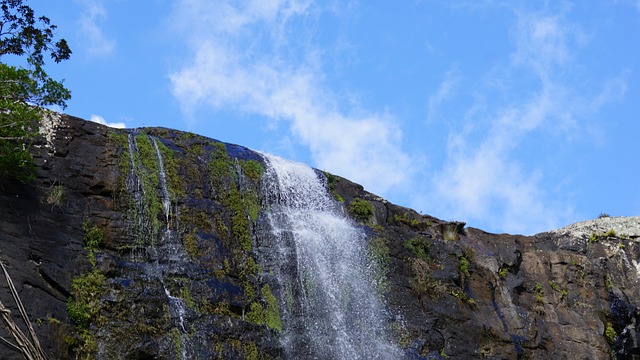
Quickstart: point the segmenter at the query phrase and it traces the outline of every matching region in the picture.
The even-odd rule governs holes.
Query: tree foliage
[[[34,166],[28,150],[30,143],[37,132],[37,125],[43,114],[42,107],[54,105],[65,107],[66,101],[70,99],[70,91],[63,86],[62,82],[51,79],[44,70],[46,54],[56,63],[70,58],[71,52],[65,39],[54,40],[56,26],[51,24],[50,19],[44,16],[36,17],[34,11],[21,0],[0,0],[1,17],[0,24],[0,59],[5,56],[25,57],[26,67],[11,66],[0,60],[0,179],[17,179],[25,182],[33,178]]]

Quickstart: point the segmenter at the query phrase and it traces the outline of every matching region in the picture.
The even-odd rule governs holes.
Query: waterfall
[[[168,190],[163,158],[157,143],[159,140],[151,137],[151,141],[157,157],[158,165],[159,184],[162,196],[162,202],[165,214],[165,230],[159,245],[165,248],[165,254],[168,256],[169,264],[182,260],[181,255],[185,255],[179,240],[174,236],[170,226],[170,218],[171,202],[170,195]],[[175,344],[180,350],[181,359],[184,360],[188,358],[187,353],[187,340],[185,324],[186,306],[182,299],[171,294],[164,281],[164,274],[162,274],[160,280],[163,286],[165,294],[167,297],[169,307],[169,311],[172,317],[177,317],[179,326],[178,330],[180,335],[179,338],[179,344]]]
[[[367,241],[364,232],[345,217],[339,206],[327,192],[324,175],[302,164],[291,162],[275,156],[263,154],[267,167],[264,180],[265,198],[269,205],[268,217],[276,249],[274,274],[285,302],[283,309],[283,340],[287,359],[396,359],[402,357],[401,352],[389,342],[385,310],[376,291],[368,266],[369,262],[366,249]]]
[[[128,139],[130,166],[129,173],[126,180],[126,188],[132,199],[132,209],[131,213],[134,239],[139,242],[131,254],[132,260],[140,264],[145,277],[150,280],[156,280],[161,284],[166,298],[170,321],[176,335],[172,340],[182,360],[189,359],[190,347],[187,331],[187,307],[184,300],[172,293],[169,286],[172,275],[179,275],[184,273],[184,264],[189,260],[178,236],[171,228],[171,198],[167,183],[167,178],[162,153],[158,145],[159,140],[144,134],[135,135],[129,132]],[[143,164],[138,138],[145,143],[147,147],[152,149],[151,156],[155,155],[155,159],[147,158],[151,162],[155,161],[158,169],[153,169]],[[160,202],[162,213],[157,213],[153,211],[150,202]],[[153,176],[157,176],[157,188],[151,185]],[[164,223],[157,221],[164,214]],[[176,209],[174,214],[176,220],[178,214]]]

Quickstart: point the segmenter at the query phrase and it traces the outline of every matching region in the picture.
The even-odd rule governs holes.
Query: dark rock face
[[[149,128],[123,132],[65,115],[48,119],[43,134],[31,149],[38,167],[37,179],[30,185],[0,183],[0,259],[5,262],[47,354],[52,358],[145,359],[284,359],[279,311],[284,298],[269,271],[272,239],[268,234],[261,178],[264,164],[261,156],[249,149],[173,130]],[[390,334],[407,359],[470,358],[513,359],[632,359],[640,357],[640,248],[636,234],[598,232],[592,235],[551,232],[530,237],[502,234],[490,234],[458,222],[447,222],[393,205],[345,179],[327,174],[328,188],[367,233],[375,280],[381,297],[386,303]],[[0,359],[21,359],[20,353],[0,344]],[[0,302],[18,314],[8,291],[3,284]]]

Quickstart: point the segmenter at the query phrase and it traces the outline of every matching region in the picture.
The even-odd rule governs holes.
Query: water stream
[[[368,270],[369,261],[366,249],[367,240],[364,232],[346,218],[340,208],[327,192],[324,175],[302,164],[291,162],[275,156],[264,154],[267,169],[265,175],[265,197],[269,205],[268,218],[275,241],[276,254],[274,276],[286,301],[283,313],[283,340],[287,359],[397,359],[402,357],[401,352],[389,342],[386,315]]]
[[[146,277],[159,281],[165,293],[170,320],[179,332],[179,343],[174,344],[180,353],[180,358],[184,360],[189,358],[189,345],[187,333],[187,307],[183,299],[172,294],[167,284],[167,276],[173,274],[180,274],[187,257],[180,240],[172,229],[172,215],[177,218],[177,214],[172,214],[171,199],[167,183],[163,157],[158,145],[158,139],[152,137],[148,138],[153,147],[158,167],[158,186],[160,191],[159,198],[162,204],[162,208],[165,221],[159,227],[153,223],[144,200],[158,194],[145,194],[145,188],[140,171],[151,171],[142,167],[136,136],[129,132],[128,139],[130,161],[130,172],[126,182],[127,191],[132,197],[135,211],[131,214],[133,218],[134,238],[143,242],[132,253],[132,260],[141,262]]]

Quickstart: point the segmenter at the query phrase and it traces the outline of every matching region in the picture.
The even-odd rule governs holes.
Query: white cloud
[[[170,74],[173,94],[179,101],[184,111],[188,113],[203,105],[217,109],[228,108],[259,115],[287,124],[295,139],[310,150],[316,166],[352,179],[379,193],[408,181],[409,157],[400,149],[402,133],[392,122],[392,117],[385,113],[346,111],[340,108],[344,105],[323,81],[322,65],[317,55],[319,51],[311,40],[297,33],[290,23],[311,18],[316,10],[309,1],[281,0],[264,1],[256,0],[237,6],[228,1],[181,0],[177,3],[173,26],[185,32],[193,52],[191,57],[182,68]]]
[[[461,79],[461,77],[458,70],[450,70],[445,76],[445,78],[440,84],[436,93],[430,96],[428,100],[428,105],[427,122],[432,122],[436,120],[436,118],[440,116],[439,111],[440,105],[450,97],[454,89]]]
[[[90,119],[89,120],[109,127],[121,129],[126,128],[126,124],[123,122],[117,122],[111,123],[106,121],[102,116],[96,115],[91,115]]]
[[[88,53],[93,56],[105,56],[114,52],[116,44],[114,40],[107,38],[102,29],[101,24],[103,22],[107,19],[107,12],[100,0],[82,0],[81,2],[84,7],[84,9],[78,22],[79,26],[79,32],[86,43]]]
[[[499,79],[490,79],[488,83],[499,83],[516,94],[521,85],[512,81],[525,75],[537,79],[538,87],[527,93],[515,95],[492,109],[471,113],[460,128],[449,137],[446,163],[437,175],[433,199],[444,204],[450,216],[472,222],[481,221],[497,229],[528,234],[551,229],[565,224],[573,215],[571,206],[564,203],[565,197],[554,201],[554,195],[543,184],[546,175],[541,168],[528,166],[517,156],[523,142],[552,134],[566,140],[579,131],[584,118],[597,112],[604,105],[623,96],[626,89],[628,71],[608,81],[596,90],[577,87],[565,79],[567,70],[576,65],[575,59],[580,48],[589,40],[580,29],[563,18],[563,13],[529,12],[513,9],[517,20],[513,35],[515,51],[510,55],[511,62]],[[446,80],[433,98],[438,100],[442,94],[449,94]]]

